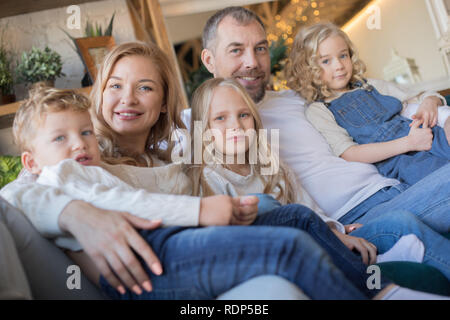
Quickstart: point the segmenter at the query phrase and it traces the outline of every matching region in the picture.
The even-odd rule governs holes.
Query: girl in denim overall
[[[438,115],[438,106],[444,103],[445,99],[436,94],[427,93],[423,95],[414,122],[400,115],[404,105],[401,100],[410,100],[404,91],[389,83],[377,80],[368,80],[362,77],[366,67],[357,55],[353,45],[347,35],[332,23],[320,23],[303,30],[297,35],[293,50],[299,51],[292,62],[291,83],[296,74],[300,75],[298,81],[301,86],[300,92],[309,102],[316,101],[309,105],[306,114],[309,121],[324,135],[335,154],[349,161],[356,161],[372,163],[376,166],[380,173],[388,177],[397,179],[411,185],[435,170],[449,163],[450,157],[450,147],[443,127],[435,126]]]

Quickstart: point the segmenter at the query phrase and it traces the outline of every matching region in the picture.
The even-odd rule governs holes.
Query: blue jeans
[[[253,225],[266,225],[290,227],[305,231],[309,234],[320,247],[324,249],[330,257],[334,265],[338,267],[353,284],[356,287],[368,297],[373,297],[375,292],[368,289],[366,284],[367,276],[367,265],[363,264],[360,256],[349,250],[336,236],[329,227],[318,215],[308,208],[304,206],[296,204],[291,204],[276,208],[268,213],[259,215]],[[388,283],[383,279],[381,279],[382,288]]]
[[[446,233],[450,232],[450,164],[447,164],[408,188],[408,186],[403,184],[397,186],[385,188],[379,191],[350,211],[338,220],[343,224],[358,223],[365,224],[374,219],[387,212],[400,211],[407,211],[413,213],[424,223],[438,233]]]
[[[357,229],[349,235],[363,238],[372,243],[377,247],[379,254],[386,253],[403,235],[414,234],[424,243],[425,251],[423,263],[433,266],[439,270],[450,280],[450,241],[423,223],[418,217],[411,213],[406,211],[396,211],[394,212],[388,212],[381,214],[377,217],[369,221],[363,221],[357,220],[357,222],[364,223],[363,227]]]
[[[358,258],[344,246],[352,260],[345,263],[345,258],[332,257],[305,232],[285,225],[303,225],[306,229],[318,230],[322,227],[308,221],[312,217],[304,214],[305,219],[293,218],[302,215],[304,206],[293,205],[280,208],[259,217],[253,226],[237,226],[194,228],[174,227],[140,232],[151,246],[163,264],[164,273],[160,276],[154,276],[143,262],[144,267],[152,281],[154,291],[139,296],[130,291],[122,296],[101,277],[100,282],[102,289],[113,299],[213,299],[241,283],[256,276],[272,274],[282,276],[302,289],[307,296],[313,299],[365,299],[374,297],[380,290],[367,290],[366,285],[366,268]],[[346,267],[345,272],[333,263],[334,259]],[[273,223],[283,224],[283,226],[260,225]],[[327,244],[332,252],[337,251],[332,245]],[[381,290],[389,283],[382,281]],[[326,237],[318,239],[325,241],[330,240]]]

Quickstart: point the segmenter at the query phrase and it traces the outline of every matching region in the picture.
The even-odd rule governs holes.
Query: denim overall
[[[346,129],[350,136],[359,144],[364,144],[391,141],[408,135],[410,130],[409,124],[413,121],[401,116],[402,104],[399,100],[391,96],[382,95],[372,86],[358,82],[352,85],[356,90],[345,93],[340,97],[330,102],[325,104],[333,114],[338,125]],[[432,130],[434,135],[431,151],[409,152],[375,163],[380,173],[388,178],[394,178],[411,185],[437,169],[449,163],[450,157],[450,147],[447,141],[444,130],[436,125]]]

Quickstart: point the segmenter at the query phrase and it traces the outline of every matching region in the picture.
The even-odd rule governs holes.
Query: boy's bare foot
[[[449,146],[450,144],[450,118],[449,116],[444,124],[444,129]]]

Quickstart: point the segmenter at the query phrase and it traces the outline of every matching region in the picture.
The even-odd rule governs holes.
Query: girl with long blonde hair
[[[272,194],[278,200],[284,204],[295,202],[295,194],[291,177],[286,166],[280,163],[279,157],[267,141],[267,132],[264,132],[261,119],[254,103],[245,90],[238,82],[232,79],[215,78],[205,82],[195,92],[192,99],[192,106],[191,129],[193,133],[192,148],[192,164],[187,172],[193,177],[193,194],[205,196],[220,193],[225,193],[226,189],[230,195],[235,196],[243,192]],[[194,154],[199,137],[201,141],[201,149]],[[240,184],[239,187],[229,188],[233,183]],[[223,179],[227,180],[231,179],[226,185],[222,184]]]
[[[450,147],[445,130],[450,131],[450,121],[441,119],[440,124],[447,129],[436,126],[440,109],[446,110],[438,107],[445,104],[445,99],[436,93],[427,92],[419,96],[414,92],[408,92],[389,82],[364,78],[365,65],[359,58],[355,47],[347,35],[332,23],[319,23],[303,29],[297,35],[290,56],[290,61],[287,70],[289,86],[311,103],[306,110],[306,117],[326,139],[335,154],[348,161],[355,161],[375,164],[380,173],[390,178],[394,178],[411,185],[435,170],[449,163],[450,157]],[[403,106],[416,101],[419,105],[413,121],[402,116]]]

